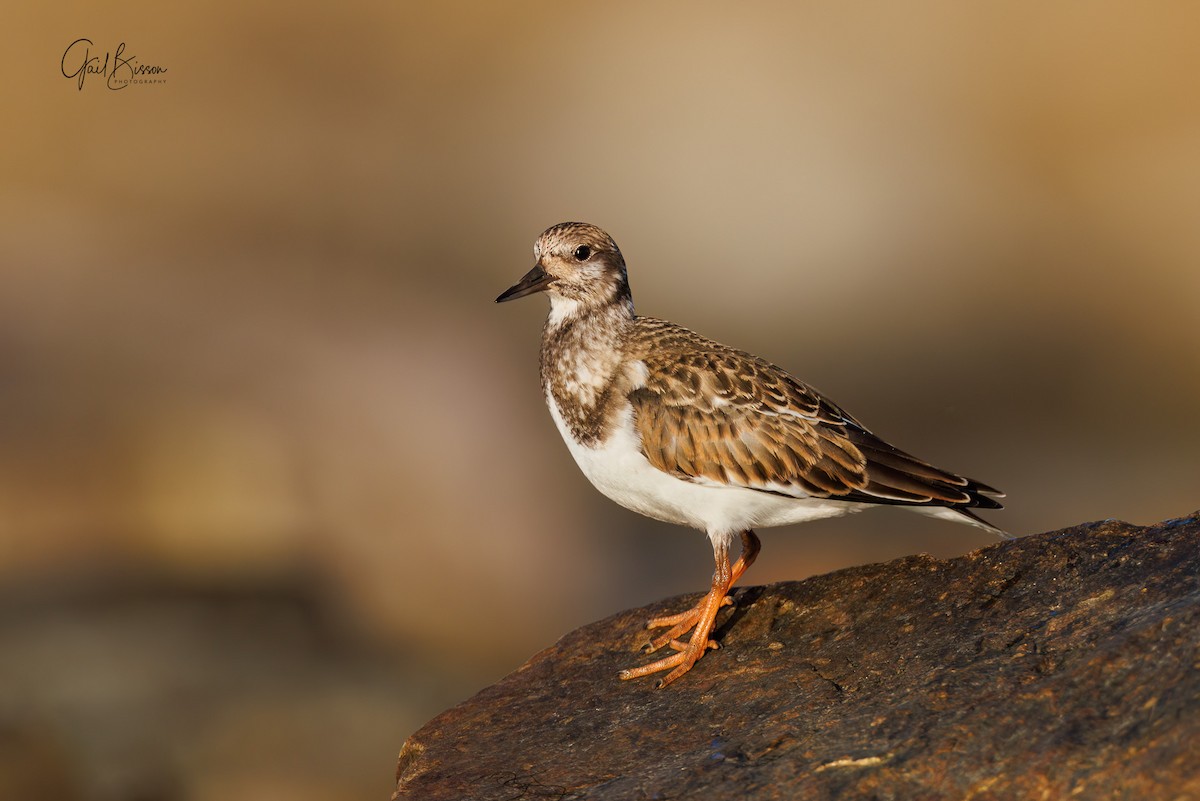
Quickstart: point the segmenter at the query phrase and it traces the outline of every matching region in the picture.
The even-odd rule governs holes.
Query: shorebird
[[[599,227],[570,221],[546,229],[534,244],[535,266],[495,300],[500,303],[544,291],[551,301],[540,350],[541,384],[552,418],[580,469],[601,493],[626,508],[661,521],[693,527],[708,533],[716,564],[709,591],[692,609],[647,621],[648,629],[667,629],[647,643],[650,652],[669,646],[674,652],[654,662],[620,672],[622,680],[668,671],[658,686],[666,686],[685,674],[714,643],[710,638],[717,612],[730,602],[729,590],[759,554],[760,542],[753,529],[846,515],[876,506],[897,506],[1004,534],[969,510],[1001,508],[1001,493],[983,483],[937,468],[888,444],[827,398],[772,363],[709,339],[673,323],[635,314],[624,257],[613,239]],[[728,552],[735,536],[741,539],[741,554],[731,565]]]

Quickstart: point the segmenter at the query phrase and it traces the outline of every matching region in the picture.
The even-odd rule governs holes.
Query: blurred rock
[[[1182,798],[1200,796],[1200,512],[1145,528],[1109,520],[1018,539],[944,561],[921,555],[793,582],[742,589],[717,630],[721,646],[665,691],[652,680],[620,682],[616,671],[647,659],[636,653],[645,619],[690,603],[678,597],[580,628],[477,696],[433,719],[405,742],[399,761],[397,799],[553,799],[1096,798]]]

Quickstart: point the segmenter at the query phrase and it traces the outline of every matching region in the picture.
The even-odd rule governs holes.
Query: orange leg
[[[666,686],[687,672],[708,648],[716,648],[716,643],[708,638],[720,607],[733,603],[727,596],[730,588],[754,561],[760,549],[760,541],[751,529],[741,533],[742,553],[734,564],[730,565],[727,548],[723,543],[714,547],[715,570],[709,592],[695,607],[680,614],[652,619],[647,624],[648,628],[671,627],[668,631],[656,638],[650,643],[649,652],[669,644],[677,653],[641,667],[625,670],[619,674],[621,679],[631,679],[670,669],[670,673],[660,682],[659,687]],[[692,636],[686,644],[675,639],[693,628]]]
[[[669,631],[657,637],[648,644],[646,651],[651,653],[668,644],[677,650],[682,650],[684,646],[676,638],[693,628],[700,619],[709,598],[705,597],[695,607],[676,615],[654,618],[648,621],[647,628],[671,627]],[[742,552],[739,558],[731,567],[729,581],[725,588],[725,593],[734,584],[754,561],[761,547],[759,540],[751,529],[741,533],[742,545]],[[732,605],[733,601],[726,594],[721,602],[721,606]],[[719,570],[721,557],[715,554]],[[709,648],[715,648],[716,644],[710,641]]]

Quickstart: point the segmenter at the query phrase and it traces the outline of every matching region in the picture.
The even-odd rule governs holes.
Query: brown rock
[[[638,662],[645,618],[686,607],[693,598],[676,598],[608,618],[573,632],[495,685],[433,719],[406,742],[399,758],[397,799],[446,799],[801,799],[1200,798],[1200,512],[1147,528],[1110,520],[1008,541],[946,562],[922,555],[788,583],[739,590],[736,609],[724,612],[716,635],[721,645],[678,682],[660,691],[652,680],[621,682],[616,671]]]

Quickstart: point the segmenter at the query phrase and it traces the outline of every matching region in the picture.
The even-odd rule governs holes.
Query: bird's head
[[[603,307],[616,302],[629,302],[629,290],[625,263],[619,248],[608,234],[596,226],[584,223],[568,222],[553,226],[539,236],[534,246],[535,266],[515,284],[496,298],[497,303],[544,291],[550,296],[553,314],[565,317]]]

